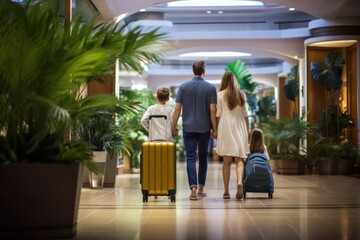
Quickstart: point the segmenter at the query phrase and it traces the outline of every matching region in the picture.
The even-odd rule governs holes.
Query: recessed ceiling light
[[[218,11],[219,14],[223,14],[223,11]]]
[[[196,52],[180,54],[179,56],[182,57],[196,57],[200,58],[213,57],[240,57],[251,56],[251,54],[249,53],[240,52],[222,51],[216,51],[212,52]]]
[[[353,44],[357,43],[357,41],[355,40],[341,40],[337,41],[330,41],[320,42],[309,44],[309,46],[324,47],[347,47],[352,45]]]
[[[213,12],[209,11],[206,11],[207,14],[211,14]]]
[[[296,9],[292,7],[293,8],[289,8],[289,11],[294,11]]]
[[[214,79],[210,80],[206,79],[206,81],[212,84],[220,84],[221,82],[221,80],[219,79]]]
[[[145,10],[147,9],[141,9],[138,11],[143,12],[147,11]]]
[[[120,22],[120,21],[126,17],[127,13],[124,13],[114,18],[116,23]]]
[[[170,7],[210,7],[231,6],[263,6],[264,4],[260,1],[253,1],[233,0],[224,0],[220,1],[208,0],[194,0],[190,1],[177,1],[166,3]]]

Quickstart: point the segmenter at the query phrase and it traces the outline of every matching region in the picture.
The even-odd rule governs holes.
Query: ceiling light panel
[[[179,57],[183,57],[185,58],[190,57],[188,58],[195,57],[203,57],[209,58],[223,57],[221,58],[228,57],[247,57],[252,55],[249,53],[240,52],[222,51],[216,51],[214,52],[196,52],[180,54]]]
[[[250,7],[261,6],[265,5],[262,2],[258,1],[252,1],[232,0],[195,0],[191,1],[187,0],[189,1],[176,1],[167,3],[168,7]]]

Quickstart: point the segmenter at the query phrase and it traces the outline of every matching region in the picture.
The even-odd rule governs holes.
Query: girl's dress
[[[248,142],[248,135],[246,123],[244,118],[248,117],[246,104],[242,107],[238,105],[234,109],[230,111],[224,97],[225,97],[225,90],[218,92],[217,109],[216,117],[220,117],[218,128],[217,145],[217,154],[221,156],[228,156],[239,157],[245,159],[249,153]]]

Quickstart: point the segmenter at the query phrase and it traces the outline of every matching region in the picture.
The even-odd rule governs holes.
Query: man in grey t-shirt
[[[205,61],[197,61],[192,66],[194,75],[192,79],[180,85],[176,98],[176,104],[172,124],[172,133],[173,137],[178,135],[177,123],[182,110],[183,132],[183,136],[186,153],[188,182],[191,190],[190,200],[197,200],[197,195],[202,196],[207,196],[204,188],[206,180],[208,161],[207,162],[210,133],[214,139],[217,135],[216,120],[216,111],[217,95],[215,86],[209,83],[204,80],[205,70]],[[199,156],[199,165],[198,176],[197,174],[196,165],[197,151]]]

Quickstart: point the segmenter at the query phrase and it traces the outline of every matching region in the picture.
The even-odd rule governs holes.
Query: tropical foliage
[[[339,144],[343,135],[343,130],[350,127],[354,127],[354,121],[352,117],[345,111],[343,111],[341,105],[339,101],[339,92],[341,91],[343,84],[342,76],[343,68],[345,61],[342,57],[341,52],[330,52],[325,60],[325,63],[313,62],[311,64],[311,72],[314,80],[319,82],[325,89],[331,93],[331,99],[329,107],[326,100],[326,108],[321,114],[319,121],[322,127],[322,131],[325,135],[325,136],[335,140],[336,143]]]
[[[344,62],[341,52],[331,52],[325,60],[325,63],[313,62],[311,64],[311,71],[313,78],[321,84],[326,90],[331,91],[335,91],[340,90],[343,84],[342,79],[342,74]]]
[[[233,72],[241,89],[245,92],[247,96],[247,100],[251,110],[255,112],[257,105],[256,95],[255,94],[258,87],[258,84],[252,81],[252,76],[244,62],[240,60],[235,60],[230,63],[230,64],[226,66],[225,70]]]
[[[338,144],[339,143],[343,135],[343,130],[347,128],[350,128],[355,127],[355,121],[350,114],[347,113],[347,111],[342,111],[339,105],[333,104],[327,109],[322,111],[320,117],[319,122],[323,133],[325,133],[325,136],[335,140]]]
[[[276,114],[276,107],[275,100],[273,96],[267,96],[260,99],[257,104],[258,104],[258,109],[256,113],[259,118],[259,122],[262,123],[266,123],[270,121],[270,119],[274,119]]]
[[[71,129],[92,118],[98,109],[112,113],[122,113],[127,112],[131,109],[133,104],[126,104],[115,97],[110,95],[94,95],[80,98],[80,87],[85,85],[92,76],[104,76],[112,74],[113,64],[118,57],[122,69],[134,69],[141,72],[143,62],[150,62],[159,60],[162,49],[161,35],[155,30],[143,33],[139,27],[129,30],[124,26],[105,24],[98,24],[93,20],[83,23],[80,15],[71,25],[61,20],[53,8],[52,1],[34,1],[28,4],[20,5],[8,0],[4,0],[0,5],[0,128],[0,164],[5,164],[21,162],[39,162],[80,161],[89,164],[91,157],[91,149],[84,142],[67,140]]]
[[[109,151],[111,158],[115,152],[123,151],[128,152],[132,152],[132,145],[130,140],[123,130],[122,131],[122,126],[118,125],[113,118],[113,114],[108,112],[104,112],[98,111],[94,115],[90,120],[80,124],[79,128],[77,131],[79,137],[83,140],[88,143],[93,151]]]
[[[296,65],[292,67],[290,71],[287,75],[287,78],[286,83],[284,87],[284,93],[286,97],[294,103],[295,107],[295,116],[298,117],[298,110],[299,112],[297,101],[299,94],[299,80],[298,69],[298,65]]]
[[[157,102],[155,97],[153,91],[149,90],[136,90],[128,88],[120,87],[120,99],[123,101],[127,101],[133,99],[141,101],[140,107],[139,111],[131,114],[124,115],[119,118],[119,124],[121,125],[124,132],[122,133],[127,135],[131,143],[132,149],[126,154],[129,154],[131,160],[130,164],[130,168],[139,167],[140,154],[142,145],[143,142],[148,141],[148,133],[143,127],[140,122],[141,119],[146,109]]]
[[[306,138],[308,133],[312,131],[316,127],[303,119],[295,118],[290,120],[290,119],[283,118],[279,119],[271,120],[269,123],[261,124],[261,128],[263,129],[264,133],[265,140],[272,158],[277,159],[283,159],[294,160],[305,159],[302,148],[300,143]]]

